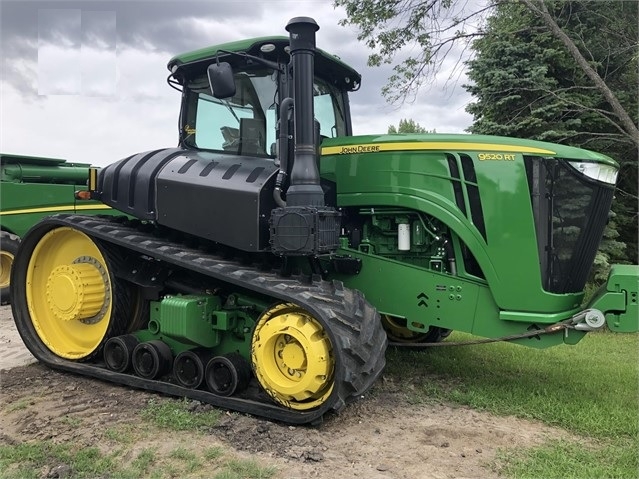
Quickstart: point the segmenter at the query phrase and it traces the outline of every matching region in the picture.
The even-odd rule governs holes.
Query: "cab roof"
[[[167,67],[182,84],[184,79],[203,73],[207,66],[218,59],[228,62],[232,65],[236,64],[242,59],[227,52],[244,53],[287,65],[291,59],[288,53],[289,38],[285,36],[269,36],[248,39],[207,47],[175,56],[169,61]],[[361,75],[337,57],[317,48],[315,56],[315,74],[343,89],[351,91],[358,89],[361,81]],[[262,47],[266,45],[273,46],[265,49],[272,51],[263,51]]]

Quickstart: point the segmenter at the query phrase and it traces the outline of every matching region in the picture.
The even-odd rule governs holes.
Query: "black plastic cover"
[[[271,159],[219,154],[182,149],[165,149],[135,155],[100,170],[96,195],[104,203],[123,212],[144,220],[153,220],[162,225],[246,251],[261,251],[269,248],[269,219],[271,210],[276,206],[272,196],[277,169]]]

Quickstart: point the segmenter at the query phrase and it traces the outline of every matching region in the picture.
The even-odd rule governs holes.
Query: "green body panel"
[[[336,275],[348,287],[358,289],[365,292],[367,300],[373,303],[381,313],[406,319],[408,329],[418,332],[425,332],[430,325],[467,332],[486,337],[493,337],[524,333],[528,325],[517,322],[500,320],[498,308],[487,285],[478,281],[430,271],[374,255],[367,255],[352,249],[342,248],[339,252],[362,260],[362,269],[358,275]],[[530,339],[522,340],[524,344],[536,347],[546,347],[562,343],[563,339],[560,335],[546,335],[534,340]],[[546,319],[539,315],[538,320]]]
[[[364,136],[325,140],[322,145],[321,173],[324,178],[335,183],[337,207],[356,209],[361,215],[373,217],[395,212],[397,224],[405,221],[403,212],[420,212],[443,223],[459,241],[455,251],[459,258],[459,244],[465,244],[479,264],[483,277],[470,274],[458,260],[456,275],[427,268],[385,257],[388,246],[382,241],[376,241],[378,250],[369,255],[368,247],[351,248],[346,240],[338,253],[360,259],[363,268],[357,275],[336,275],[346,286],[361,290],[382,313],[407,319],[407,328],[418,332],[434,326],[469,332],[483,337],[499,337],[527,332],[530,327],[539,328],[570,318],[582,310],[583,293],[552,294],[543,289],[539,252],[524,156],[551,157],[617,166],[616,162],[607,156],[573,147],[542,142],[490,136],[429,134]],[[636,293],[639,275],[637,269],[616,267],[611,274],[607,292],[597,304],[603,308],[606,301],[616,304],[607,316],[612,330],[637,331]],[[585,332],[571,330],[560,334],[545,335],[518,341],[530,346],[545,347],[562,343],[576,344]],[[470,188],[478,187],[483,213],[483,226],[474,224],[470,203]],[[473,181],[466,179],[461,160],[463,156],[471,160],[476,177]],[[459,208],[453,185],[457,181],[462,187],[465,212]],[[453,160],[459,167],[459,178],[452,177],[449,164]],[[635,304],[622,292],[633,289]],[[364,228],[362,243],[368,245],[368,228]]]
[[[151,302],[151,311],[149,328],[152,332],[168,336],[185,343],[190,343],[195,346],[199,344],[208,348],[216,347],[219,342],[219,335],[211,319],[215,311],[220,308],[219,298],[212,296],[208,297],[186,296],[167,296],[160,302]]]
[[[517,151],[525,153],[534,153],[563,158],[602,163],[618,167],[618,163],[613,159],[600,153],[589,150],[542,141],[487,135],[451,134],[395,134],[391,135],[366,135],[328,139],[324,140],[322,144],[322,155],[332,154],[331,147],[341,148],[345,146],[360,145],[389,147],[390,151],[431,150],[480,151],[493,152],[497,151],[503,152],[508,150],[493,146],[512,147]],[[531,149],[540,150],[536,152],[530,151]],[[407,145],[413,144],[412,149]],[[447,144],[444,148],[441,144]]]
[[[475,143],[490,145],[500,143],[523,149],[530,146],[549,151],[550,144],[492,137],[453,135],[435,135],[421,136],[411,135],[400,139],[418,138],[424,143],[445,143],[449,150],[411,150],[386,151],[323,156],[321,160],[322,175],[336,182],[338,206],[398,207],[422,211],[448,225],[470,249],[478,261],[498,308],[504,310],[549,314],[561,312],[559,320],[568,317],[582,302],[583,294],[556,295],[543,291],[534,223],[522,154],[514,152],[509,153],[513,159],[508,161],[479,161]],[[460,151],[473,159],[482,201],[486,232],[486,241],[474,224],[456,205],[446,154],[458,156]],[[380,137],[349,137],[350,144],[380,143],[398,141],[397,135]],[[566,148],[566,153],[580,152],[584,150]],[[323,151],[332,144],[330,140],[323,144]],[[496,148],[486,148],[492,152]]]
[[[248,359],[250,355],[250,338],[256,319],[254,314],[249,314],[247,308],[261,311],[266,306],[260,301],[244,296],[233,296],[231,300],[232,305],[227,304],[223,305],[219,297],[212,295],[169,295],[158,301],[151,302],[149,328],[134,333],[140,341],[161,340],[169,345],[174,355],[187,350],[203,347],[218,355],[236,352]]]
[[[601,310],[605,315],[608,328],[616,332],[634,332],[639,331],[639,265],[613,265],[607,281],[598,291],[589,303],[587,307]]]
[[[35,223],[47,216],[58,213],[109,214],[122,214],[97,201],[76,200],[74,193],[87,185],[89,164],[79,163],[69,163],[61,159],[32,157],[28,156],[1,154],[0,159],[0,228],[22,237]]]

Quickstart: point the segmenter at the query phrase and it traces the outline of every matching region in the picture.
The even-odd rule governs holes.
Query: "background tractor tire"
[[[0,304],[4,305],[10,303],[10,284],[11,270],[20,242],[20,238],[16,235],[4,231],[0,231]]]

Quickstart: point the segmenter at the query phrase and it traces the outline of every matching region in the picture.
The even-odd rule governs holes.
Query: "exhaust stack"
[[[289,21],[286,28],[290,35],[290,51],[293,76],[294,141],[294,154],[289,186],[286,192],[286,202],[276,202],[282,207],[272,210],[270,221],[270,237],[271,249],[274,254],[282,256],[306,256],[311,257],[334,252],[339,247],[340,213],[330,206],[326,206],[318,168],[318,154],[316,145],[313,95],[315,42],[315,32],[320,28],[313,19],[308,17],[296,17]],[[276,201],[279,196],[278,184],[275,193]]]
[[[319,172],[317,166],[317,154],[314,133],[314,111],[313,94],[314,58],[316,47],[316,41],[315,32],[320,29],[314,19],[307,17],[295,17],[288,22],[286,29],[290,35],[290,51],[293,74],[294,121],[295,129],[294,159],[291,172],[290,185],[287,191],[287,206],[324,206],[324,194],[320,184]]]

